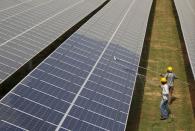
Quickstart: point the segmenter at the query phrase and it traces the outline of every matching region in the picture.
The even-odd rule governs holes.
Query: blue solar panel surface
[[[62,131],[66,130],[81,131],[102,131],[109,130],[121,131],[125,130],[135,82],[146,29],[150,9],[152,2],[151,0],[143,0],[139,1],[131,0],[112,0],[100,11],[75,33],[58,48],[9,93],[0,101],[0,129],[19,130],[58,130]]]

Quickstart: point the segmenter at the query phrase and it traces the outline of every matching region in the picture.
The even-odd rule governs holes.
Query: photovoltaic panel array
[[[1,0],[0,9],[0,11],[5,10],[9,8],[11,8],[19,5],[29,1],[30,0]]]
[[[190,62],[194,77],[195,80],[195,1],[193,0],[184,0],[186,1],[180,0],[174,0],[175,4],[179,19],[180,22],[183,35],[187,50],[188,55]]]
[[[60,36],[101,5],[105,1],[103,0],[43,0],[27,0],[22,3],[18,5],[2,10],[0,10],[0,84],[19,69],[21,67],[48,46]],[[0,1],[0,4],[7,1]]]
[[[64,131],[68,130],[79,131],[106,131],[110,130],[115,131],[124,131],[127,123],[127,119],[129,111],[138,69],[139,61],[141,55],[148,18],[152,2],[152,0],[112,0],[101,10],[69,38],[47,58],[23,80],[6,95],[0,102],[0,129],[19,130],[57,130]]]

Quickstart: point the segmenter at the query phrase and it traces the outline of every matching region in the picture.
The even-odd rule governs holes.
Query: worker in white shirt
[[[167,83],[167,79],[164,77],[163,76],[160,80],[161,84],[160,86],[162,90],[162,99],[160,105],[161,118],[159,119],[164,120],[168,119],[169,115],[169,109],[168,105],[169,95],[169,87]]]

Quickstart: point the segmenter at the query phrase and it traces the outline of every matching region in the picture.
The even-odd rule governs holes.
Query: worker
[[[167,83],[167,79],[164,77],[163,76],[160,80],[161,84],[160,86],[162,90],[162,99],[160,105],[161,118],[159,119],[164,120],[168,119],[169,115],[168,98],[169,100],[169,87]]]
[[[169,103],[170,105],[172,101],[172,97],[174,88],[174,80],[177,79],[177,75],[176,77],[175,73],[173,73],[173,67],[169,66],[167,68],[167,72],[165,74],[161,74],[161,76],[166,78],[167,80],[167,81],[169,88]]]

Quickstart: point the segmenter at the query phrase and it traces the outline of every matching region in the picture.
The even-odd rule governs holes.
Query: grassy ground
[[[147,131],[195,131],[195,123],[190,96],[189,90],[189,86],[181,82],[183,81],[187,81],[187,77],[185,67],[185,63],[183,58],[182,44],[179,37],[175,16],[173,9],[172,0],[156,0],[155,5],[153,17],[153,22],[151,25],[150,40],[146,40],[147,47],[145,53],[148,58],[143,58],[141,62],[146,65],[148,69],[155,71],[153,72],[149,70],[145,72],[141,70],[141,73],[145,73],[146,77],[141,76],[137,78],[137,84],[133,100],[131,112],[129,117],[134,119],[129,119],[127,129],[128,130],[136,131],[134,130]],[[179,78],[175,83],[174,98],[175,98],[173,102],[170,106],[171,112],[172,112],[169,119],[164,121],[160,121],[160,115],[159,106],[161,98],[161,89],[159,88],[160,80],[159,74],[164,73],[169,65],[173,66],[175,72]],[[158,71],[159,73],[154,73]]]

